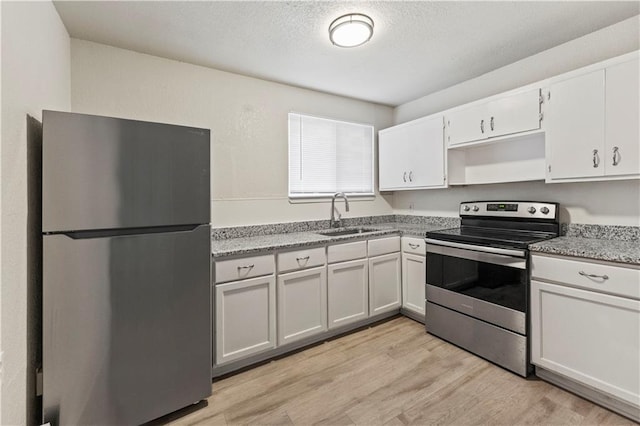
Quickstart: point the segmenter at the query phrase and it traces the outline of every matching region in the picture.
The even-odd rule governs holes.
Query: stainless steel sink
[[[342,229],[322,231],[316,233],[325,236],[337,236],[354,235],[377,231],[379,231],[375,229],[359,228],[354,228],[352,229]]]

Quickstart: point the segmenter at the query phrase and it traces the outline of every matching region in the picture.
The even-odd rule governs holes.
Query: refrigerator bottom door
[[[118,236],[102,238],[73,239],[63,235],[44,235],[43,243],[43,420],[54,425],[75,424],[140,424],[204,399],[211,394],[210,265],[210,226],[202,225],[192,231]]]

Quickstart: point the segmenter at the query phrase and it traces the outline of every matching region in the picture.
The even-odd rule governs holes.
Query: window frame
[[[349,198],[366,199],[374,199],[376,195],[375,177],[376,171],[376,148],[375,143],[376,137],[374,125],[369,123],[355,122],[332,118],[330,117],[315,115],[293,111],[290,111],[287,115],[287,134],[288,138],[287,145],[287,186],[288,188],[287,195],[290,202],[301,202],[305,200],[314,201],[322,201],[333,198],[334,192],[318,193],[298,193],[292,194],[291,189],[291,180],[290,176],[291,166],[291,133],[290,122],[292,114],[305,117],[330,121],[337,123],[344,123],[350,125],[357,125],[371,128],[371,192],[359,192],[355,193],[349,192],[344,192]]]

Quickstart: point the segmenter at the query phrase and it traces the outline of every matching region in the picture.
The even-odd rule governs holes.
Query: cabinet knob
[[[484,119],[482,119],[480,123],[480,125],[481,133],[484,134]]]
[[[599,158],[598,151],[599,150],[595,149],[593,151],[593,167],[596,168],[599,166],[600,159]]]
[[[494,117],[492,116],[490,120],[490,127],[491,131],[494,131]]]

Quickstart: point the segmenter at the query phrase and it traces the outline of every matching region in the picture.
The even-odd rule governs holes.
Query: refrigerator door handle
[[[130,235],[139,235],[161,233],[184,232],[189,232],[194,230],[202,224],[190,224],[188,225],[165,226],[159,227],[151,227],[131,228],[117,229],[95,230],[72,231],[68,232],[57,232],[45,233],[45,235],[54,235],[61,234],[75,240],[97,238],[105,238]]]

